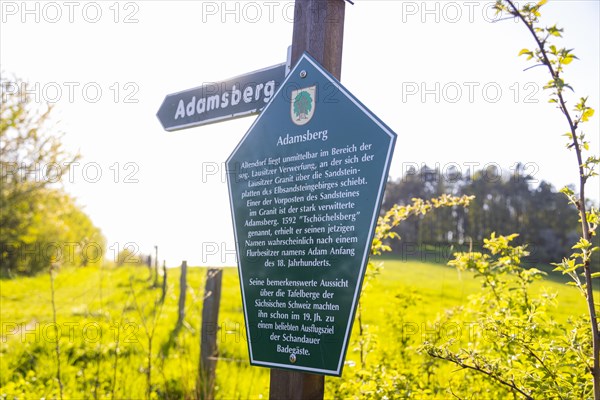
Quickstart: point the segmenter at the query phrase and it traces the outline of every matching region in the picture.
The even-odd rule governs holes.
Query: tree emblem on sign
[[[305,91],[301,91],[295,98],[294,103],[294,113],[298,119],[307,119],[309,113],[312,109],[312,99],[309,93]]]
[[[292,119],[295,124],[299,125],[303,125],[309,122],[314,113],[314,100],[316,92],[316,87],[312,86],[304,89],[297,90],[292,93]]]

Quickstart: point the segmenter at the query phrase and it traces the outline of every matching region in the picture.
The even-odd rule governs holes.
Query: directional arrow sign
[[[220,82],[214,82],[195,88],[168,95],[165,99],[157,112],[157,116],[165,130],[172,131],[257,114],[264,108],[271,99],[285,77],[285,63],[256,71]]]
[[[236,240],[239,270],[251,364],[274,368],[283,368],[320,374],[341,375],[342,368],[394,147],[396,135],[353,96],[306,52],[227,160],[229,192]]]

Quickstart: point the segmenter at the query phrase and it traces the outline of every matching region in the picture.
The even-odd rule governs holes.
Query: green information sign
[[[254,365],[331,375],[341,375],[350,334],[396,139],[396,135],[352,95],[311,57],[305,53],[227,160],[228,180],[249,349],[250,362]]]

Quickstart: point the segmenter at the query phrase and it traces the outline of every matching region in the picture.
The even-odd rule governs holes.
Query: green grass
[[[193,398],[198,366],[202,302],[206,270],[202,268],[189,268],[185,326],[174,341],[170,338],[177,318],[179,269],[168,269],[168,290],[164,306],[155,306],[162,290],[151,287],[146,268],[123,267],[112,269],[69,269],[59,272],[55,280],[57,323],[60,329],[61,364],[65,398],[111,398],[114,385],[114,398],[146,398],[149,343],[148,334],[155,326],[151,354],[152,363],[151,386],[152,398]],[[35,277],[1,281],[0,301],[2,326],[0,349],[0,398],[58,397],[58,383],[56,379],[55,334],[52,318],[50,279],[48,273]],[[412,293],[418,297],[416,304],[408,307],[400,317],[403,324],[418,326],[419,330],[410,332],[412,343],[417,344],[427,335],[426,324],[447,309],[461,304],[480,291],[480,284],[468,273],[460,273],[451,267],[414,261],[402,262],[387,258],[381,274],[368,282],[364,290],[362,310],[363,323],[377,338],[378,345],[371,348],[373,352],[386,352],[385,342],[395,341],[399,334],[397,322],[402,296]],[[240,292],[236,268],[225,268],[224,273],[218,340],[220,358],[217,370],[216,394],[219,399],[268,398],[269,370],[249,366]],[[535,284],[535,291],[558,292],[559,307],[551,312],[555,319],[564,322],[571,315],[586,313],[584,300],[576,289],[550,280],[546,280]],[[358,368],[360,361],[357,343],[356,323],[347,357],[348,369]],[[340,378],[326,378],[326,394],[332,396],[332,389],[352,373],[346,373]],[[440,372],[438,379],[446,379],[450,370]]]

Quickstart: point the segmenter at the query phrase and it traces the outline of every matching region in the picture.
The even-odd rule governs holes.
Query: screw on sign
[[[349,338],[397,135],[374,115],[306,52],[294,68],[227,160],[229,190],[251,364],[328,375],[341,375]]]

